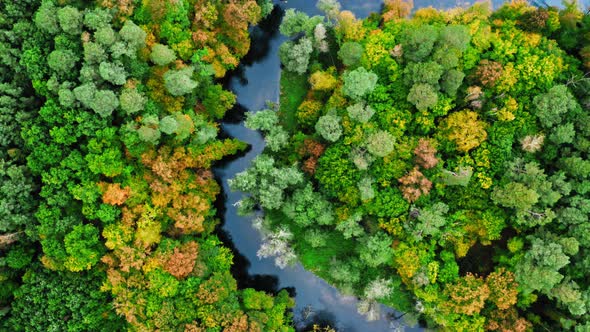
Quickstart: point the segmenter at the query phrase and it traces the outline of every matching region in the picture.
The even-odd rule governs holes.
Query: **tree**
[[[468,26],[463,25],[449,25],[444,27],[440,30],[439,39],[439,43],[449,48],[454,48],[460,50],[461,52],[465,52],[471,39]]]
[[[198,82],[192,80],[194,69],[193,67],[186,67],[179,70],[168,70],[164,75],[164,84],[167,90],[171,95],[176,96],[182,96],[190,93],[199,85]]]
[[[404,69],[404,73],[405,79],[407,85],[411,85],[415,83],[424,83],[429,84],[435,86],[437,85],[443,73],[443,69],[441,65],[433,61],[429,61],[427,62],[411,63]]]
[[[581,316],[579,315],[584,315],[587,311],[586,303],[584,299],[584,295],[580,289],[580,286],[575,282],[570,280],[562,282],[551,290],[550,297],[557,299],[560,303],[566,307],[572,315]]]
[[[436,239],[438,238],[442,228],[447,225],[447,220],[445,216],[449,211],[449,207],[445,204],[441,202],[437,202],[430,206],[419,210],[419,214],[416,218],[417,222],[413,231],[415,237],[420,240],[427,236],[430,236]]]
[[[319,52],[324,53],[325,53],[329,52],[329,44],[327,40],[327,31],[325,26],[321,23],[320,23],[318,24],[317,24],[314,30],[314,45]]]
[[[117,97],[113,91],[109,90],[97,90],[90,104],[90,108],[100,115],[102,117],[106,117],[110,116],[115,109],[119,106],[119,101]]]
[[[363,228],[359,223],[361,222],[362,218],[362,213],[356,212],[343,221],[340,221],[336,226],[336,230],[341,231],[345,239],[349,239],[353,237],[359,237],[366,233]]]
[[[332,20],[336,18],[338,15],[340,11],[341,7],[340,3],[336,0],[319,0],[316,5],[319,10],[325,13],[326,13],[327,17]]]
[[[36,26],[41,30],[47,33],[52,34],[57,34],[59,31],[58,19],[57,14],[57,9],[52,1],[46,0],[43,1],[35,14],[34,21]]]
[[[15,293],[15,297],[11,307],[11,316],[8,323],[11,330],[36,330],[40,329],[46,331],[100,331],[104,332],[124,329],[124,321],[114,313],[113,306],[108,295],[100,290],[105,276],[97,271],[78,273],[49,271],[36,264],[23,278],[23,284]]]
[[[520,140],[521,146],[521,148],[525,151],[530,153],[534,153],[539,151],[542,149],[545,137],[545,135],[543,134],[538,134],[534,135],[530,135],[526,136]]]
[[[57,10],[57,18],[60,26],[63,31],[68,34],[75,35],[79,35],[81,31],[82,25],[82,13],[77,9],[68,5]]]
[[[333,224],[335,218],[333,212],[331,204],[320,194],[314,191],[312,186],[309,182],[305,187],[295,190],[291,198],[286,201],[282,208],[283,213],[302,227],[306,227],[313,224],[324,225],[328,225]]]
[[[432,86],[428,84],[422,83],[417,83],[412,86],[407,96],[407,101],[415,105],[418,110],[423,111],[433,107],[438,101],[438,95],[436,89]]]
[[[275,232],[272,232],[264,237],[260,247],[256,255],[261,258],[275,257],[275,265],[280,268],[283,269],[289,265],[293,265],[297,258],[297,257],[294,251],[290,246],[288,241],[292,239],[293,234],[285,228],[282,228]]]
[[[118,62],[101,62],[99,66],[99,73],[102,78],[107,81],[115,85],[123,85],[126,83],[127,73],[122,63]]]
[[[493,302],[499,309],[504,310],[508,309],[517,303],[518,285],[515,280],[514,274],[504,268],[500,268],[486,276],[486,282],[490,290],[490,295],[489,300]]]
[[[121,109],[130,115],[138,112],[143,110],[147,101],[146,97],[135,88],[125,88],[122,92],[119,97],[119,101]]]
[[[559,244],[541,239],[537,237],[530,237],[530,247],[525,253],[523,258],[519,260],[515,267],[515,272],[516,280],[525,294],[528,294],[534,291],[539,291],[545,294],[549,294],[553,287],[563,280],[563,275],[558,271],[570,262],[569,258],[563,251],[563,247]]]
[[[102,62],[106,60],[107,56],[105,51],[102,46],[97,43],[89,41],[83,44],[84,52],[84,62],[91,64],[97,64]]]
[[[487,137],[487,133],[485,129],[486,123],[482,121],[478,120],[478,114],[472,111],[466,110],[450,114],[443,122],[441,126],[442,130],[447,133],[447,137],[456,144],[459,151],[466,152],[480,145]]]
[[[291,8],[286,10],[283,19],[279,28],[280,33],[288,37],[293,37],[302,32],[306,32],[308,27],[308,23],[310,19],[308,15],[301,11],[297,11]]]
[[[383,18],[385,22],[391,21],[392,20],[401,19],[409,16],[413,7],[413,1],[397,0],[385,0],[384,5],[384,9]]]
[[[248,112],[246,115],[245,126],[250,129],[255,130],[270,131],[278,125],[278,116],[275,110],[267,109],[254,112]]]
[[[286,70],[300,74],[304,74],[307,70],[311,53],[313,52],[313,48],[311,39],[304,37],[297,42],[288,41],[282,44],[279,48],[279,57]]]
[[[468,167],[460,166],[456,172],[451,171],[444,169],[442,175],[442,182],[450,186],[454,186],[457,185],[465,187],[468,185],[473,173],[472,167]]]
[[[175,117],[173,116],[167,116],[161,119],[160,118],[159,126],[158,126],[160,131],[166,134],[170,135],[174,133],[175,133],[178,128],[178,123]]]
[[[369,105],[365,105],[365,102],[359,102],[347,107],[347,111],[350,118],[361,123],[367,123],[375,113],[375,110]]]
[[[126,20],[123,26],[119,32],[119,34],[124,41],[131,47],[135,50],[139,49],[145,45],[147,34],[138,26],[131,20]]]
[[[311,247],[316,248],[324,247],[327,244],[328,238],[327,234],[323,231],[319,229],[307,229],[309,230],[305,231],[304,238],[305,240]]]
[[[99,239],[99,233],[97,228],[89,224],[75,226],[71,232],[66,235],[64,239],[65,249],[68,256],[64,265],[69,270],[75,272],[86,270],[88,270],[99,261],[102,255],[103,248]]]
[[[484,308],[485,302],[491,293],[488,286],[481,277],[477,277],[470,273],[468,273],[465,277],[459,278],[456,283],[449,285],[445,288],[445,294],[449,296],[450,301],[446,302],[453,312],[468,315],[474,315],[479,313]]]
[[[92,30],[96,30],[101,27],[109,26],[112,20],[112,15],[109,9],[96,7],[98,8],[87,9],[84,16],[84,25]]]
[[[375,88],[377,84],[378,77],[374,72],[368,71],[363,67],[360,67],[356,69],[351,71],[346,71],[343,75],[343,80],[344,84],[342,90],[345,95],[351,97],[353,100],[358,101],[368,94],[372,92]]]
[[[563,120],[563,116],[570,112],[577,110],[579,107],[574,96],[570,93],[565,85],[554,85],[547,93],[536,96],[532,99],[536,109],[535,113],[541,123],[545,128],[549,128],[561,123]]]
[[[361,241],[361,246],[359,247],[360,255],[360,259],[370,267],[376,267],[387,263],[393,261],[392,239],[384,233],[381,232],[374,235],[365,237]]]
[[[368,136],[367,141],[367,150],[373,155],[379,157],[384,157],[388,155],[393,152],[395,143],[395,139],[389,132],[383,131],[378,131]]]
[[[365,177],[360,180],[358,184],[358,188],[360,193],[360,197],[362,201],[367,201],[373,199],[375,196],[375,192],[372,186],[373,185],[373,181],[374,180],[369,177]]]
[[[463,82],[465,75],[463,72],[455,69],[449,69],[442,77],[441,86],[442,90],[450,96],[455,96],[459,87],[460,87]]]
[[[503,65],[497,62],[485,59],[481,61],[476,70],[475,75],[481,84],[486,87],[494,87],[498,79],[502,76],[503,72]]]
[[[507,207],[525,211],[531,209],[539,200],[539,195],[535,191],[520,183],[516,182],[511,182],[501,188],[497,187],[493,190],[491,198],[495,203]]]
[[[434,167],[438,164],[438,159],[436,158],[436,154],[437,150],[432,144],[430,140],[424,138],[420,138],[417,146],[414,150],[415,157],[416,163],[425,169],[430,169]]]
[[[333,90],[336,86],[338,82],[334,76],[328,72],[320,71],[316,71],[310,76],[309,81],[313,90],[324,91],[328,91]]]
[[[354,67],[360,64],[360,61],[364,51],[362,45],[356,42],[346,42],[341,45],[338,52],[338,56],[342,61],[343,64],[348,67]]]
[[[117,36],[115,32],[110,25],[105,25],[97,28],[95,33],[94,34],[95,39],[97,43],[105,47],[108,47],[113,45],[117,40]]]
[[[169,48],[168,46],[157,43],[152,46],[152,50],[150,56],[151,61],[155,63],[156,65],[160,66],[164,66],[176,60],[176,56],[174,51]]]
[[[69,50],[54,50],[48,55],[47,60],[47,64],[50,68],[56,72],[61,75],[65,75],[70,74],[72,69],[76,66],[76,62],[80,59],[71,51]]]
[[[565,124],[556,126],[552,132],[549,136],[549,140],[556,144],[573,143],[576,132],[575,131],[573,123],[570,122]]]
[[[438,37],[438,30],[433,26],[424,24],[416,28],[412,28],[404,30],[401,39],[404,53],[404,57],[410,61],[419,62],[424,60],[431,52]]]
[[[341,118],[333,113],[331,113],[321,116],[315,126],[316,132],[322,136],[325,139],[331,142],[335,142],[339,139],[342,134],[342,128],[340,124]]]
[[[401,190],[405,199],[409,202],[413,202],[423,195],[427,195],[429,193],[432,186],[432,181],[428,180],[416,167],[407,174],[398,180],[401,185]]]

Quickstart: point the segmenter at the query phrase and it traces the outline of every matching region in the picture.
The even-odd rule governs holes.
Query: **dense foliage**
[[[238,0],[229,2],[192,0],[176,1],[77,1],[30,0],[0,2],[0,179],[0,329],[15,331],[152,331],[291,331],[288,309],[294,304],[284,290],[275,297],[252,289],[239,290],[230,270],[233,255],[213,233],[218,222],[213,203],[220,190],[210,169],[213,163],[246,147],[234,139],[217,140],[218,121],[235,102],[235,97],[214,80],[236,67],[249,48],[248,25],[255,24],[273,8],[268,1]]]
[[[492,12],[487,2],[443,12],[431,8],[417,9],[409,19],[412,1],[386,0],[383,12],[360,21],[334,1],[321,0],[318,5],[327,17],[311,17],[291,10],[287,11],[280,32],[292,38],[279,49],[283,66],[281,107],[248,115],[246,125],[265,134],[268,147],[246,172],[238,174],[230,185],[251,195],[241,202],[244,214],[258,206],[264,210],[264,217],[256,219],[266,239],[258,254],[262,257],[274,256],[279,267],[296,260],[345,292],[364,298],[358,309],[370,318],[377,318],[375,302],[385,303],[429,324],[450,331],[494,331],[565,330],[586,331],[590,328],[589,221],[590,203],[589,116],[590,112],[589,47],[590,16],[580,11],[574,1],[563,8],[530,6],[526,1],[513,1]]]

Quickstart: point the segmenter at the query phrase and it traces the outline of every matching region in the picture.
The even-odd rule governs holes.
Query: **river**
[[[242,121],[245,112],[255,112],[265,107],[266,101],[278,102],[279,95],[280,63],[278,56],[278,47],[287,39],[278,33],[278,26],[285,9],[292,8],[306,12],[309,16],[321,14],[315,7],[315,0],[276,1],[275,9],[270,17],[251,29],[252,45],[249,53],[243,60],[239,68],[231,74],[226,83],[227,88],[231,89],[237,96],[238,105],[227,115],[221,126],[224,135],[231,136],[249,144],[251,148],[245,153],[219,164],[215,169],[216,178],[221,182],[223,193],[218,202],[218,211],[223,223],[221,236],[226,244],[234,250],[235,260],[234,274],[238,280],[240,287],[253,287],[260,290],[271,291],[286,288],[295,296],[296,304],[294,311],[295,320],[299,330],[315,322],[325,322],[342,332],[391,331],[397,327],[407,331],[418,331],[422,329],[400,326],[401,322],[388,319],[389,314],[395,315],[392,309],[382,306],[382,317],[379,321],[368,322],[356,310],[357,298],[342,295],[333,287],[320,278],[305,270],[300,264],[282,269],[275,266],[273,258],[259,260],[256,254],[261,242],[261,236],[252,226],[250,217],[237,216],[235,204],[242,198],[243,193],[230,191],[227,181],[248,167],[251,161],[264,150],[264,142],[262,136],[257,132],[245,128]],[[357,17],[367,17],[370,12],[380,10],[382,1],[378,0],[341,0],[342,9],[354,12]],[[446,8],[465,5],[466,1],[444,1],[414,0],[415,8],[432,6]],[[303,312],[313,312],[307,319],[303,319]],[[497,6],[501,1],[493,1]]]

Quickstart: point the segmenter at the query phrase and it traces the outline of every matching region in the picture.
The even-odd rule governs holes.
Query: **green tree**
[[[151,61],[160,66],[164,66],[176,60],[176,56],[174,51],[169,48],[168,46],[157,43],[152,46],[152,50],[150,56]]]
[[[432,85],[421,83],[417,83],[412,86],[407,96],[407,101],[415,105],[418,110],[423,111],[433,107],[438,101],[438,95],[436,89]]]
[[[331,142],[335,142],[339,139],[342,134],[342,128],[340,124],[341,118],[333,113],[331,113],[321,116],[315,126],[316,132],[320,135],[325,139]]]
[[[176,96],[180,96],[185,95],[190,93],[199,85],[198,82],[192,80],[194,69],[193,67],[188,67],[178,70],[168,70],[164,75],[164,80],[165,86],[167,90],[171,95]]]
[[[441,28],[439,35],[439,44],[451,48],[455,48],[464,53],[467,48],[471,39],[468,27],[463,25],[448,25]]]
[[[455,96],[459,87],[460,87],[463,82],[465,76],[464,72],[454,69],[449,70],[442,76],[441,85],[442,90],[450,96]]]
[[[124,41],[132,48],[136,51],[145,45],[147,35],[145,31],[144,31],[131,20],[126,20],[125,23],[119,32],[119,34]]]
[[[373,155],[379,157],[384,157],[390,154],[394,150],[395,142],[395,138],[389,132],[383,131],[378,131],[368,136],[367,141],[367,150]]]
[[[565,254],[561,245],[535,237],[530,237],[530,247],[525,253],[522,259],[517,262],[515,269],[515,275],[520,287],[525,294],[535,291],[539,291],[545,294],[549,294],[553,287],[563,280],[564,276],[558,271],[570,262],[569,257]]]
[[[344,42],[340,47],[338,52],[338,56],[342,61],[343,64],[348,67],[354,67],[360,64],[360,61],[364,51],[362,45],[356,42]]]
[[[269,109],[253,112],[248,112],[246,115],[245,126],[250,129],[255,130],[269,131],[278,125],[279,120],[276,111]]]
[[[429,84],[434,86],[438,85],[438,83],[443,73],[443,67],[437,63],[433,61],[429,61],[427,62],[411,63],[404,69],[404,73],[405,79],[407,85],[411,85],[415,83],[424,83]]]
[[[311,39],[304,37],[297,42],[288,41],[282,44],[279,49],[279,57],[286,70],[300,74],[304,74],[307,70],[309,64],[310,56],[313,51],[313,47]]]
[[[99,66],[99,73],[102,78],[107,81],[115,85],[123,85],[126,83],[126,79],[128,75],[123,65],[119,62],[101,62]]]
[[[361,239],[361,246],[359,246],[360,255],[360,259],[370,267],[376,267],[393,261],[392,239],[384,233],[378,233]]]
[[[59,31],[59,27],[57,13],[57,9],[54,4],[52,0],[44,0],[39,8],[35,14],[34,20],[35,24],[41,31],[52,34],[57,34]]]
[[[135,88],[127,88],[122,91],[119,97],[119,101],[121,109],[130,115],[131,114],[136,113],[143,110],[145,106],[147,101],[146,97]]]
[[[65,266],[71,271],[76,272],[90,269],[93,266],[100,260],[103,251],[103,247],[99,238],[99,232],[97,228],[89,224],[75,226],[71,232],[66,235],[64,239],[65,247],[68,257]]]
[[[47,60],[47,65],[53,70],[59,74],[64,75],[70,74],[71,70],[76,66],[76,63],[79,59],[73,51],[67,50],[54,50],[48,55]]]
[[[97,43],[106,47],[112,46],[117,40],[117,35],[110,25],[105,25],[97,28],[95,33],[94,34],[95,39]]]
[[[432,51],[439,34],[438,30],[434,27],[430,25],[421,25],[415,28],[409,28],[405,30],[401,37],[402,44],[405,58],[411,61],[418,62],[422,61],[428,57]]]
[[[569,112],[576,111],[579,107],[574,97],[565,85],[555,85],[547,93],[536,96],[532,99],[535,106],[536,114],[539,120],[544,127],[549,128],[561,123],[565,115]]]
[[[76,8],[70,6],[66,6],[57,10],[57,18],[60,26],[63,31],[68,34],[74,35],[78,35],[81,33],[82,25],[82,13]]]
[[[374,90],[377,84],[378,77],[374,72],[368,71],[363,67],[360,67],[354,70],[345,72],[342,77],[344,84],[342,88],[342,92],[347,96],[352,98],[353,100],[358,101]]]
[[[503,188],[496,187],[492,193],[491,198],[495,203],[503,206],[520,210],[530,210],[539,200],[539,194],[533,190],[522,184],[517,182],[511,182],[502,187]]]
[[[367,123],[375,113],[375,111],[370,105],[366,105],[362,102],[359,102],[347,107],[347,112],[350,118],[361,123]]]
[[[117,97],[113,91],[109,90],[97,90],[94,96],[89,107],[97,113],[102,117],[106,117],[110,116],[115,109],[119,106],[119,101]]]
[[[11,315],[8,325],[13,331],[34,331],[38,330],[49,331],[111,331],[124,329],[124,321],[115,314],[110,297],[99,289],[106,277],[97,271],[79,273],[63,272],[52,272],[38,265],[27,272],[23,278],[23,284],[15,293],[15,298],[12,304]]]

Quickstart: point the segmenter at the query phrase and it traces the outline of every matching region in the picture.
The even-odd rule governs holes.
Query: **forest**
[[[590,156],[590,15],[575,1],[565,1],[560,8],[514,0],[493,11],[489,2],[443,11],[430,8],[413,9],[412,1],[386,0],[381,12],[360,20],[333,0],[318,1],[321,17],[287,9],[279,32],[289,38],[278,52],[283,66],[280,103],[248,115],[244,125],[265,135],[266,150],[230,182],[234,189],[249,193],[240,204],[241,214],[256,214],[255,225],[266,238],[257,255],[275,259],[276,266],[285,267],[297,261],[347,294],[362,298],[357,310],[369,319],[379,319],[379,302],[399,310],[409,325],[417,324],[445,331],[590,331]]]
[[[280,102],[246,114],[245,126],[264,134],[266,150],[230,182],[232,189],[246,193],[239,205],[240,214],[251,215],[264,240],[257,254],[284,269],[297,262],[346,294],[360,298],[357,310],[369,320],[380,319],[380,303],[396,309],[406,324],[446,331],[590,331],[590,129],[590,13],[574,0],[557,7],[514,0],[494,10],[488,1],[451,9],[413,8],[413,1],[385,0],[381,11],[361,20],[334,0],[319,0],[320,17],[287,9],[279,31],[289,39],[278,50],[282,65]],[[211,169],[216,163],[247,150],[247,144],[220,134],[220,123],[237,99],[222,83],[251,49],[249,28],[261,22],[275,7],[271,0],[19,0],[0,3],[0,331],[295,331],[292,294],[283,289],[272,293],[241,287],[233,272],[234,253],[219,237],[220,218],[215,203],[222,191]],[[315,326],[314,331],[336,331],[328,326]]]
[[[218,120],[235,104],[235,97],[218,82],[228,71],[234,69],[251,46],[247,28],[263,19],[274,7],[270,2],[249,0],[221,1],[190,0],[174,1],[144,0],[55,1],[21,0],[0,2],[0,250],[0,331],[293,331],[289,310],[294,303],[287,293],[269,294],[251,289],[239,289],[230,271],[234,255],[214,233],[219,222],[213,203],[220,191],[211,171],[212,163],[246,148],[245,144],[233,139],[218,139]]]

